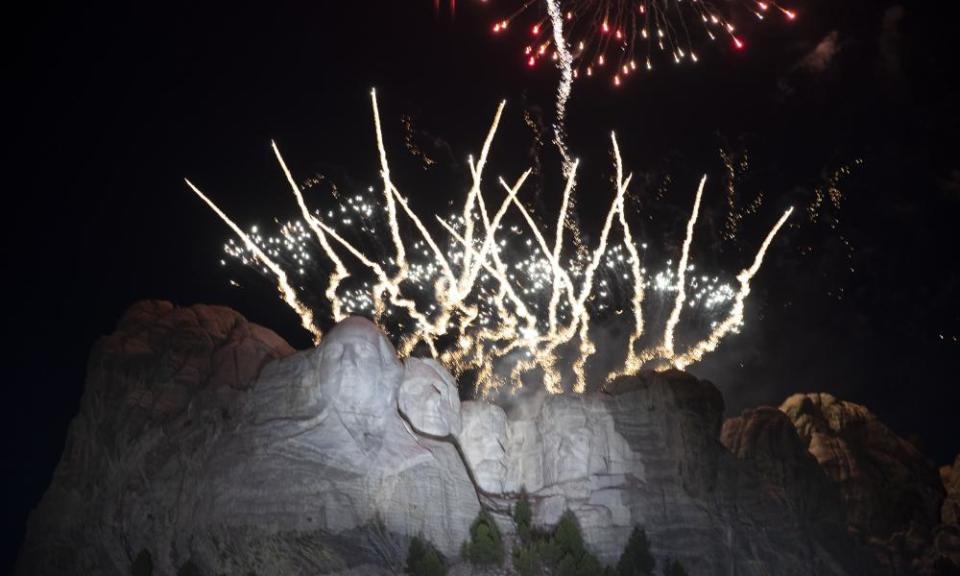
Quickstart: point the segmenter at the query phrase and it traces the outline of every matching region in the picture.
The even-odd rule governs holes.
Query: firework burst
[[[411,355],[420,345],[457,375],[473,372],[479,392],[487,394],[508,385],[518,387],[535,378],[550,392],[585,391],[588,365],[598,349],[590,330],[606,316],[624,316],[633,326],[617,364],[602,371],[608,379],[650,368],[687,367],[718,347],[721,340],[741,326],[751,281],[760,268],[766,251],[793,209],[786,211],[767,235],[750,266],[737,276],[737,286],[696,270],[690,255],[706,177],[697,189],[678,261],[649,272],[645,264],[646,244],[637,244],[626,213],[631,175],[625,175],[616,135],[610,134],[616,172],[615,191],[594,246],[572,251],[567,236],[578,162],[570,163],[555,229],[546,232],[519,198],[530,169],[511,183],[499,177],[499,204],[487,205],[492,195],[482,176],[504,107],[501,102],[478,157],[468,159],[472,181],[461,210],[433,222],[422,220],[392,180],[375,93],[371,94],[382,187],[355,194],[338,193],[336,208],[312,211],[275,143],[272,150],[298,205],[301,217],[281,224],[277,234],[263,234],[256,226],[245,232],[192,183],[187,184],[240,238],[225,242],[223,266],[233,259],[274,279],[281,296],[319,343],[322,334],[315,319],[323,308],[334,322],[356,313],[369,317],[393,337],[402,355]],[[678,338],[683,315],[709,320],[705,335]],[[303,293],[317,293],[316,284],[322,285],[322,306],[315,309],[303,304]],[[652,337],[645,332],[655,318],[663,333]],[[415,239],[402,231],[401,219],[416,231]]]
[[[510,5],[490,26],[497,35],[516,30],[527,38],[523,48],[523,59],[530,68],[544,61],[558,62],[562,69],[570,68],[572,77],[605,75],[616,87],[639,71],[652,69],[661,61],[697,63],[699,46],[717,41],[726,42],[735,50],[745,49],[746,42],[739,29],[742,22],[748,20],[763,20],[774,13],[789,21],[796,19],[796,12],[770,0],[567,0],[524,0],[498,3]]]

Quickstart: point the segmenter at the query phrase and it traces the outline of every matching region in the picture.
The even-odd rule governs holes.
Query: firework
[[[650,366],[683,368],[701,359],[741,326],[751,281],[760,269],[765,253],[792,211],[786,211],[766,237],[751,266],[737,276],[738,287],[697,271],[690,258],[706,178],[698,186],[679,260],[651,273],[644,264],[646,244],[637,244],[626,213],[631,175],[625,175],[616,136],[611,134],[616,174],[615,191],[595,245],[572,250],[565,238],[576,183],[577,161],[571,161],[554,230],[544,231],[520,199],[529,169],[511,184],[499,177],[500,203],[488,206],[491,191],[485,189],[483,174],[505,103],[499,106],[478,158],[468,159],[472,180],[461,211],[436,219],[444,235],[432,231],[392,180],[375,91],[371,93],[382,189],[335,196],[338,206],[325,212],[311,210],[275,143],[272,149],[300,210],[300,218],[281,225],[278,235],[262,235],[257,227],[245,232],[192,183],[187,183],[241,239],[226,241],[224,265],[229,257],[274,278],[283,300],[300,316],[302,325],[319,339],[321,333],[314,320],[321,314],[303,303],[302,294],[314,291],[319,278],[323,307],[334,322],[354,313],[369,317],[394,338],[402,355],[410,355],[421,344],[456,376],[472,370],[481,393],[490,393],[508,384],[517,387],[536,374],[549,392],[583,392],[587,386],[587,366],[597,349],[590,328],[607,314],[632,318],[632,329],[618,365],[606,373],[608,379]],[[677,336],[684,315],[710,319],[707,335],[682,346]],[[651,338],[644,333],[652,318],[664,319],[662,336]],[[409,223],[416,232],[415,239],[402,232],[402,223]]]
[[[675,63],[698,62],[698,47],[708,42],[727,41],[734,50],[744,50],[746,42],[739,29],[742,20],[762,20],[774,12],[790,22],[796,18],[796,12],[772,1],[762,0],[543,0],[520,0],[498,3],[511,5],[505,14],[498,16],[492,26],[493,33],[502,34],[515,30],[529,38],[522,49],[526,66],[535,67],[542,61],[558,62],[566,77],[606,75],[616,87],[639,71],[653,69],[658,60],[666,59]],[[570,82],[564,77],[562,85]]]

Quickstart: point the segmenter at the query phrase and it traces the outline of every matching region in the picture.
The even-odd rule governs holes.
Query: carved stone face
[[[557,475],[559,481],[564,481],[587,477],[589,473],[590,429],[581,428],[570,431],[561,438],[557,453]]]
[[[459,434],[461,429],[460,406],[458,391],[453,378],[439,363],[432,359],[409,358],[405,363],[403,379],[400,389],[398,404],[400,410],[416,431],[425,434],[440,437]]]
[[[552,397],[545,403],[541,413],[542,419],[544,477],[547,482],[562,482],[587,477],[589,473],[590,453],[592,434],[582,402],[566,397]]]
[[[397,391],[401,380],[402,369],[392,346],[380,330],[368,320],[352,316],[338,324],[324,339],[321,345],[319,365],[317,369],[317,381],[322,395],[329,399],[330,405],[338,414],[344,425],[355,439],[366,448],[372,448],[376,437],[381,436],[384,424],[388,418],[395,417]]]
[[[498,406],[480,401],[469,401],[463,403],[461,407],[462,429],[458,439],[476,480],[480,488],[488,492],[500,493],[504,491],[507,471],[507,419],[503,409]]]

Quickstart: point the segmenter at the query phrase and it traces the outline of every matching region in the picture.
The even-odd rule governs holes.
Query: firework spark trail
[[[400,237],[396,215],[395,199],[392,193],[389,170],[385,148],[382,139],[378,106],[375,89],[371,89],[370,95],[373,109],[374,123],[381,168],[381,177],[383,181],[383,193],[386,203],[388,224],[395,251],[395,263],[398,271],[394,277],[382,277],[378,275],[379,281],[373,290],[374,314],[374,321],[378,323],[385,310],[383,299],[383,293],[389,290],[390,285],[397,282],[408,270],[406,260],[405,248]]]
[[[574,316],[579,316],[584,310],[584,305],[591,292],[593,277],[599,265],[606,248],[610,231],[624,193],[626,189],[618,187],[617,193],[605,218],[604,223],[597,246],[594,250],[590,261],[585,271],[580,291],[575,302]]]
[[[371,89],[371,97],[377,143],[381,164],[381,172],[384,183],[384,189],[388,199],[388,219],[392,238],[397,251],[397,258],[400,269],[393,278],[382,279],[377,289],[386,289],[394,299],[399,297],[399,285],[406,277],[409,269],[400,235],[395,202],[399,202],[404,211],[411,220],[433,252],[447,278],[449,290],[442,290],[438,279],[437,291],[441,305],[447,310],[459,304],[462,299],[456,278],[443,252],[436,243],[427,229],[405,199],[399,192],[390,177],[387,155],[384,145],[376,91]],[[417,315],[422,334],[407,339],[402,349],[407,353],[420,339],[425,340],[435,354],[434,336],[444,331],[447,316],[443,316],[432,324],[426,317],[418,312]],[[502,103],[496,118],[495,125],[503,106]],[[416,310],[414,305],[406,308]],[[484,152],[490,147],[486,145]]]
[[[575,330],[578,324],[580,329],[578,336],[580,340],[579,356],[573,365],[573,369],[575,377],[574,391],[581,394],[586,388],[585,367],[588,357],[595,352],[595,348],[589,339],[588,332],[589,316],[584,305],[592,290],[593,277],[599,265],[606,248],[611,227],[626,188],[618,187],[615,198],[605,219],[598,244],[585,271],[580,291],[576,300],[572,315],[575,320],[570,325],[567,332]]]
[[[576,380],[574,387],[574,393],[583,393],[586,387],[585,368],[587,360],[596,352],[596,348],[589,336],[589,315],[581,301],[577,303],[580,310],[579,320],[580,328],[578,335],[580,342],[580,355],[574,363],[573,368]],[[629,176],[618,184],[617,195],[612,208],[610,214],[620,213],[623,207],[624,198],[623,198],[632,176]],[[606,252],[606,239],[602,234],[601,239],[601,246],[598,250],[601,255]],[[588,273],[592,283],[592,277],[596,267]],[[588,288],[586,294],[587,296],[593,288]],[[608,222],[612,221],[608,214]]]
[[[463,277],[458,281],[442,251],[433,239],[429,232],[390,179],[387,155],[384,146],[376,92],[372,89],[371,96],[378,150],[380,154],[381,168],[386,193],[388,197],[388,221],[401,265],[397,275],[389,280],[389,285],[382,283],[378,287],[395,290],[408,272],[408,267],[403,258],[403,246],[400,236],[394,200],[399,203],[432,250],[447,278],[447,283],[444,287],[439,279],[435,288],[442,311],[438,318],[426,329],[424,336],[433,349],[431,337],[444,332],[450,316],[455,308],[464,313],[460,321],[469,322],[469,318],[477,316],[474,312],[461,305],[464,298],[469,294],[476,279],[475,274],[470,277],[470,271],[474,270],[472,259],[472,202],[480,193],[481,174],[506,101],[500,104],[476,165],[470,162],[475,184],[468,195],[464,211],[468,240],[464,258],[469,261],[464,266]],[[414,344],[416,340],[407,340]]]
[[[353,256],[372,271],[377,276],[379,283],[373,290],[378,291],[382,289],[388,292],[392,304],[407,311],[410,316],[416,321],[420,330],[407,336],[401,344],[400,349],[408,353],[419,340],[426,342],[432,353],[436,354],[436,350],[430,323],[428,317],[417,310],[414,300],[402,297],[399,286],[399,281],[392,280],[382,266],[366,257],[362,252],[341,236],[334,230],[318,219],[316,224],[328,235],[339,243]]]
[[[471,157],[468,163],[470,167],[473,183],[466,199],[462,216],[466,225],[465,235],[464,273],[460,283],[466,282],[466,271],[470,269],[473,257],[473,236],[474,232],[473,213],[473,206],[480,194],[482,172],[485,166],[489,150],[498,127],[506,103],[504,99],[499,105],[481,150],[480,156],[474,164]]]
[[[391,191],[392,185],[386,151],[383,141],[380,117],[375,89],[371,89],[371,95],[377,146],[380,158],[381,168],[381,174],[384,184],[383,193],[385,197],[391,235],[396,253],[396,264],[403,271],[406,266],[405,249],[401,239],[398,224],[394,197]]]
[[[569,178],[571,174],[574,163],[569,154],[566,143],[565,129],[566,106],[570,97],[573,78],[573,58],[568,48],[563,32],[563,17],[557,0],[546,0],[547,11],[552,22],[552,28],[561,77],[557,90],[556,107],[556,118],[554,126],[554,142],[560,152],[563,162],[562,167],[564,176]]]
[[[509,281],[505,268],[497,265],[492,266],[485,262],[482,265],[483,269],[496,279],[502,287],[505,292],[504,296],[509,296],[514,305],[520,308],[525,308],[525,305],[513,289]],[[437,215],[437,220],[448,232],[454,239],[462,245],[466,247],[466,240],[457,232],[453,226]]]
[[[505,266],[499,256],[499,249],[495,247],[490,253],[494,262],[494,269],[484,263],[484,268],[493,274],[500,284],[500,290],[493,302],[501,318],[506,318],[501,327],[495,330],[481,330],[475,339],[470,340],[469,344],[509,340],[513,341],[504,348],[491,348],[485,355],[478,346],[477,353],[470,367],[481,367],[480,394],[485,395],[501,385],[501,380],[495,376],[487,366],[493,366],[497,358],[502,357],[521,347],[535,348],[542,338],[537,331],[537,317],[529,313],[526,305],[516,292],[510,282]],[[511,372],[511,379],[517,387],[522,386],[522,375],[528,370],[542,363],[539,358],[528,351],[529,359],[518,361]],[[513,190],[501,177],[500,182],[508,194],[503,206],[513,202],[527,218],[531,228],[539,234],[539,230],[515,195],[519,184]],[[477,203],[489,239],[496,245],[495,232],[496,228],[490,220],[482,194],[477,196]],[[519,335],[516,331],[517,320],[508,313],[503,301],[505,296],[509,297],[520,317],[526,321],[527,326]],[[465,245],[465,240],[456,233],[449,224],[438,218],[453,237]],[[550,384],[555,380],[547,379],[547,389],[552,393],[562,392],[559,388],[553,389]],[[462,334],[465,327],[461,325],[460,329]],[[547,251],[544,243],[542,248]],[[559,377],[555,381],[559,383]]]
[[[221,210],[188,179],[185,179],[186,184],[242,239],[247,249],[251,251],[270,271],[276,277],[278,290],[284,302],[294,310],[300,318],[302,327],[313,335],[315,343],[319,343],[322,336],[321,330],[315,326],[312,311],[302,303],[288,280],[286,273],[245,233]]]
[[[615,133],[611,132],[611,138],[615,157],[617,186],[624,191],[620,194],[621,200],[618,209],[619,220],[624,234],[624,242],[630,255],[631,271],[634,283],[631,304],[634,315],[634,330],[629,339],[627,353],[622,372],[633,373],[639,370],[643,362],[637,355],[636,346],[644,331],[643,311],[642,307],[646,286],[642,271],[639,254],[636,248],[625,212],[625,193],[628,182],[623,180],[623,163]],[[608,375],[608,380],[612,377]]]
[[[493,246],[493,233],[499,225],[509,206],[512,202],[517,193],[531,173],[531,168],[524,172],[513,186],[508,188],[508,196],[503,203],[491,222],[488,234],[484,238],[478,258],[478,262],[472,263],[467,276],[467,286],[473,286],[480,269],[480,262],[484,261]]]
[[[715,302],[734,301],[727,318],[701,341],[679,356],[664,344],[637,354],[637,345],[644,331],[642,306],[648,284],[626,215],[626,194],[632,176],[625,176],[616,135],[611,135],[616,171],[616,190],[597,243],[589,252],[572,239],[577,252],[569,271],[560,264],[571,207],[577,163],[573,163],[566,182],[552,248],[517,194],[532,171],[526,170],[512,186],[499,179],[507,194],[491,216],[481,189],[481,173],[503,109],[501,102],[478,161],[469,160],[473,181],[460,223],[462,231],[438,216],[438,222],[463,249],[448,256],[390,179],[375,93],[371,95],[385,193],[394,203],[385,210],[397,260],[388,257],[383,263],[373,260],[308,208],[275,143],[273,149],[307,224],[334,265],[324,296],[333,301],[334,321],[343,314],[342,297],[350,304],[365,300],[373,303],[374,318],[379,324],[385,305],[406,314],[414,326],[400,324],[398,352],[406,357],[420,340],[427,344],[432,354],[457,375],[468,369],[476,369],[478,390],[485,395],[504,385],[501,368],[509,368],[510,379],[518,388],[529,370],[541,368],[546,389],[553,394],[563,391],[557,353],[559,347],[576,342],[572,357],[573,391],[581,394],[586,388],[586,365],[597,349],[590,337],[591,312],[586,303],[605,296],[606,281],[594,282],[597,271],[606,256],[609,267],[624,259],[619,253],[613,258],[609,247],[614,218],[622,229],[634,286],[630,304],[633,309],[634,326],[623,367],[607,377],[637,372],[650,360],[658,359],[658,366],[685,367],[716,348],[720,341],[743,322],[743,303],[750,291],[750,281],[759,269],[767,249],[789,215],[788,210],[765,239],[751,267],[739,273],[740,289],[720,297]],[[276,277],[280,297],[300,315],[302,325],[319,339],[321,333],[313,324],[313,312],[300,301],[281,266],[270,257],[280,255],[275,238],[265,242],[266,250],[258,245],[262,237],[245,233],[188,181],[189,185],[242,240],[247,251]],[[701,180],[688,225],[677,280],[656,278],[657,291],[678,291],[663,339],[672,343],[686,296],[686,269],[705,182]],[[536,242],[526,260],[506,262],[496,235],[506,215],[513,207],[521,214]],[[377,280],[369,295],[358,296],[355,290],[340,297],[336,288],[350,271],[330,242],[342,248],[373,273]],[[396,203],[417,229],[424,241],[414,243],[408,257],[401,238]],[[293,224],[286,247],[302,266],[304,240],[294,232],[302,226]],[[422,290],[432,288],[432,300],[422,312],[415,300],[402,292],[408,288]],[[434,257],[426,272],[411,256]],[[545,316],[543,306],[544,287],[550,292]],[[392,278],[387,267],[402,262]],[[565,292],[569,310],[559,310]],[[479,219],[483,233],[469,226]],[[704,289],[692,285],[699,300]],[[247,258],[225,246],[229,254]],[[524,272],[516,279],[511,268]],[[517,226],[510,226],[514,234],[522,234]],[[603,303],[590,307],[604,310]]]
[[[520,345],[519,335],[516,329],[517,319],[507,311],[503,298],[508,297],[514,306],[527,321],[528,331],[535,321],[530,322],[530,315],[526,313],[526,307],[511,285],[506,272],[498,266],[494,267],[484,263],[482,267],[498,281],[500,288],[497,295],[492,301],[502,320],[497,329],[480,328],[474,338],[467,336],[465,332],[470,322],[476,317],[464,321],[458,326],[459,346],[454,350],[445,352],[444,359],[453,365],[458,372],[471,368],[479,368],[482,374],[492,369],[497,358]],[[503,383],[497,378],[479,377],[481,394],[486,394],[493,388],[497,388]],[[515,341],[505,349],[488,350],[485,354],[483,346],[484,342],[496,342],[506,340]],[[440,222],[457,241],[464,245],[464,239],[448,223],[438,218]]]
[[[568,186],[572,188],[576,182],[573,176],[578,160],[571,159],[566,141],[566,112],[567,104],[572,93],[572,83],[574,78],[573,57],[564,36],[563,25],[563,15],[559,6],[559,0],[546,0],[548,14],[551,20],[555,46],[561,77],[557,87],[556,112],[553,141],[561,156],[562,162],[562,173],[568,180]],[[574,243],[579,252],[585,251],[581,235],[576,223],[571,219],[566,221],[566,225],[570,228]],[[574,202],[568,194],[564,201]]]
[[[438,219],[464,247],[462,270],[460,278],[454,286],[458,292],[466,296],[473,287],[467,287],[475,253],[473,236],[474,232],[474,203],[479,207],[487,235],[492,237],[496,231],[490,229],[490,222],[481,191],[482,173],[498,126],[507,101],[503,100],[499,105],[481,150],[480,156],[475,163],[472,154],[468,159],[472,180],[472,185],[466,199],[461,217],[465,225],[466,238],[462,238],[452,232],[450,228],[442,219]],[[500,318],[505,320],[500,331],[481,330],[475,339],[464,336],[459,337],[460,345],[457,351],[448,353],[447,357],[461,370],[463,359],[470,355],[472,345],[482,343],[485,338],[494,339],[501,335],[512,334],[516,323],[504,306],[504,297],[510,296],[519,312],[526,312],[524,304],[516,295],[507,279],[506,269],[499,255],[499,250],[495,248],[492,252],[495,267],[500,287],[494,303]],[[459,320],[458,331],[462,336],[477,316],[476,306],[465,311]],[[449,321],[450,310],[446,308],[437,320],[438,326]],[[478,354],[471,365],[477,365],[483,359]],[[485,263],[480,262],[486,270],[491,270]],[[480,353],[479,346],[476,354]]]
[[[544,237],[532,216],[523,204],[515,197],[514,203],[521,215],[527,223],[541,251],[547,260],[551,262],[551,268],[555,281],[559,287],[558,292],[558,300],[560,291],[566,291],[570,305],[574,306],[574,290],[572,281],[567,273],[559,264],[559,253],[555,261],[553,255]]]
[[[557,320],[557,308],[560,296],[558,286],[561,274],[560,261],[560,256],[562,249],[566,217],[570,202],[570,197],[574,186],[579,160],[575,160],[567,176],[567,183],[564,190],[559,214],[556,227],[554,246],[551,257],[551,263],[553,271],[553,280],[550,301],[548,311],[548,323],[550,334],[555,333]]]
[[[285,175],[300,208],[302,215],[320,243],[325,255],[334,263],[334,268],[329,277],[325,296],[330,301],[332,308],[332,316],[337,323],[345,317],[342,311],[342,303],[337,294],[337,290],[341,282],[351,275],[329,243],[315,216],[309,211],[299,187],[294,180],[275,142],[271,140],[271,145],[278,161]]]
[[[744,302],[750,291],[750,282],[761,266],[766,252],[775,237],[793,211],[792,207],[786,210],[768,234],[757,253],[750,268],[743,270],[738,276],[740,287],[735,298],[733,307],[724,321],[714,328],[710,335],[693,346],[683,354],[674,358],[673,363],[677,368],[682,369],[691,364],[700,361],[705,354],[714,351],[725,336],[743,323]]]
[[[482,331],[479,341],[486,339],[493,341],[513,340],[506,348],[491,348],[486,354],[480,353],[474,358],[477,363],[493,364],[497,358],[509,354],[518,347],[525,345],[529,348],[535,348],[538,342],[537,319],[535,315],[529,313],[527,306],[519,297],[509,281],[509,275],[500,256],[500,250],[496,243],[495,231],[486,208],[482,193],[476,199],[485,228],[494,246],[490,253],[501,278],[500,289],[494,303],[500,318],[508,318],[501,329],[493,331]],[[511,379],[517,387],[522,385],[522,374],[531,367],[531,360],[518,361],[511,372]],[[519,335],[516,331],[517,321],[509,314],[504,305],[504,296],[509,296],[519,316],[526,322],[526,326]],[[508,194],[507,203],[511,200],[513,204],[524,209],[515,194],[510,194],[511,189],[501,177],[500,182]],[[482,394],[488,394],[492,385],[499,385],[499,379],[487,381],[481,389]]]
[[[674,332],[680,316],[686,296],[685,287],[687,266],[689,259],[689,253],[693,238],[695,224],[699,213],[703,191],[707,176],[702,177],[695,198],[694,206],[686,227],[686,234],[682,249],[681,257],[677,270],[677,282],[678,288],[674,306],[666,324],[662,346],[664,357],[671,358],[674,354]]]
[[[501,283],[501,290],[494,302],[502,318],[506,318],[499,329],[492,331],[481,331],[477,339],[470,340],[469,344],[483,344],[484,337],[493,340],[501,340],[516,337],[516,319],[508,314],[503,304],[504,295],[509,295],[514,302],[517,314],[527,320],[528,330],[536,328],[536,318],[529,314],[526,306],[516,294],[509,282],[495,246],[495,232],[507,210],[530,173],[529,169],[520,176],[512,188],[500,179],[508,193],[492,220],[488,218],[482,196],[478,194],[477,198],[486,230],[486,234],[477,258],[472,264],[466,275],[468,291],[461,294],[458,287],[452,288],[458,292],[455,297],[437,298],[444,303],[443,311],[434,324],[439,329],[446,327],[454,308],[458,308],[464,313],[457,332],[463,335],[469,321],[465,319],[472,315],[468,309],[461,304],[463,300],[474,287],[480,268],[488,268],[485,262],[488,255],[492,257],[496,274]],[[491,364],[496,360],[492,349],[488,354],[477,356],[471,367],[476,367],[483,364]],[[470,351],[466,350],[461,353],[455,353],[447,356],[459,364]],[[489,380],[482,389],[482,393],[486,394],[494,380]]]
[[[390,188],[397,201],[411,220],[433,252],[443,271],[451,287],[456,287],[456,278],[444,253],[436,243],[432,236],[415,212],[411,209],[407,201],[391,183]]]
[[[557,393],[562,392],[560,373],[556,370],[554,352],[555,348],[563,342],[555,327],[555,309],[554,311],[554,326],[548,327],[549,333],[542,337],[536,330],[536,322],[529,323],[523,341],[514,342],[503,352],[509,352],[520,345],[525,343],[528,349],[537,349],[540,343],[546,343],[546,347],[536,355],[529,351],[530,358],[517,362],[511,372],[511,380],[519,387],[522,383],[523,374],[540,365],[544,371],[544,384],[549,393]],[[526,207],[514,196],[514,204],[527,223],[534,236],[543,255],[551,264],[554,286],[560,285],[567,294],[571,307],[575,305],[573,284],[568,274],[558,265],[559,249],[553,250],[558,254],[555,258],[538,227]],[[562,221],[556,238],[561,238]],[[559,300],[559,289],[555,293]],[[568,189],[572,186],[568,179]]]
[[[477,201],[486,234],[492,244],[493,248],[490,252],[497,273],[496,277],[500,283],[500,291],[494,303],[502,317],[506,312],[502,301],[505,296],[509,297],[521,319],[527,323],[527,330],[536,330],[537,318],[529,312],[528,307],[518,295],[509,280],[509,275],[505,265],[500,256],[495,236],[497,224],[490,220],[482,194],[477,196]],[[498,213],[507,209],[510,203],[518,203],[516,192],[519,188],[515,191],[501,178],[500,182],[508,194],[507,198]],[[516,325],[512,324],[511,329]]]

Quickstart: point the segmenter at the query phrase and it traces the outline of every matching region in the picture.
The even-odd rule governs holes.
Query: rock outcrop
[[[52,485],[31,517],[18,568],[21,574],[128,574],[134,556],[146,549],[159,574],[173,574],[188,561],[206,574],[314,574],[342,569],[360,559],[397,563],[406,543],[397,536],[422,534],[452,554],[466,537],[469,524],[480,510],[476,493],[454,445],[415,433],[397,410],[399,394],[428,399],[424,387],[448,392],[452,382],[427,361],[399,362],[389,341],[367,320],[351,318],[338,325],[317,349],[295,353],[270,331],[249,324],[231,310],[201,306],[180,310],[168,304],[148,302],[133,307],[115,333],[102,341],[92,355],[83,406],[71,429],[68,444]],[[412,421],[442,436],[459,403],[454,392],[452,402],[422,402]]]
[[[796,517],[806,522],[841,527],[846,527],[839,492],[822,470],[817,461],[809,452],[787,415],[774,407],[761,407],[744,411],[740,416],[727,419],[724,423],[720,440],[734,457],[748,464],[764,481],[766,490],[790,507]]]
[[[848,533],[840,490],[824,472],[803,441],[788,416],[777,408],[761,407],[744,411],[741,415],[725,421],[721,436],[722,443],[742,465],[736,473],[738,481],[734,491],[738,495],[739,505],[762,509],[770,506],[756,500],[763,494],[774,500],[790,513],[783,519],[802,535],[810,547],[808,554],[817,559],[814,563],[816,573],[884,574],[892,573]]]
[[[930,552],[934,529],[939,524],[944,492],[937,468],[922,455],[914,445],[896,435],[864,406],[840,400],[826,393],[793,395],[779,407],[792,421],[799,435],[824,472],[840,491],[848,528],[861,540],[871,545],[879,561],[897,573],[926,570],[922,565],[931,563]]]
[[[944,523],[949,523],[956,524],[960,523],[960,455],[959,453],[952,465],[946,465],[940,468],[940,473],[941,479],[945,489],[946,495],[941,511],[941,516]]]
[[[826,474],[840,489],[845,506],[847,525],[871,537],[886,538],[906,528],[928,531],[939,522],[940,510],[944,495],[937,468],[910,443],[896,435],[865,407],[849,402],[838,400],[827,393],[793,395],[779,407],[792,421],[800,437]]]
[[[956,567],[960,567],[960,454],[951,465],[944,466],[939,470],[946,493],[946,497],[941,508],[941,525],[934,530],[934,549],[940,562],[944,564],[948,562]],[[955,572],[960,573],[960,569]]]
[[[387,338],[366,319],[348,318],[325,336],[319,348],[296,353],[277,336],[225,308],[145,302],[132,307],[113,334],[100,341],[91,355],[84,398],[51,486],[32,515],[17,568],[20,575],[127,575],[138,555],[149,555],[157,574],[174,574],[187,564],[205,574],[379,574],[398,569],[411,536],[422,535],[453,560],[480,508],[490,511],[508,537],[513,528],[507,513],[521,489],[530,494],[535,523],[548,528],[568,509],[578,516],[588,547],[606,563],[614,563],[635,524],[645,527],[655,556],[680,559],[692,575],[835,575],[932,573],[932,562],[891,562],[877,559],[878,546],[921,529],[926,546],[935,539],[948,551],[957,532],[938,526],[943,493],[929,487],[927,465],[917,453],[860,407],[817,395],[790,398],[781,409],[759,408],[723,423],[723,398],[714,386],[680,372],[647,373],[611,382],[604,391],[583,396],[532,394],[504,407],[477,401],[460,402],[455,382],[438,362],[413,357],[400,362]],[[874,498],[890,498],[892,510],[870,509]],[[897,490],[877,481],[885,472],[902,483]],[[956,465],[944,481],[956,488]]]

